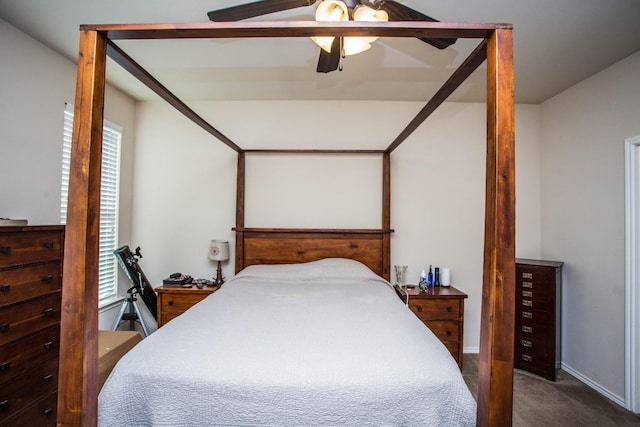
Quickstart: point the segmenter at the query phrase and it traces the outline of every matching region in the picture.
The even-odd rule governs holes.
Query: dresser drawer
[[[517,306],[515,315],[516,317],[516,326],[521,324],[528,325],[544,326],[548,324],[549,320],[549,316],[548,312],[539,310],[533,309],[526,307]]]
[[[60,292],[56,292],[46,296],[35,299],[0,310],[0,346],[23,337],[33,332],[59,323],[61,313]]]
[[[57,388],[58,362],[57,357],[35,367],[27,372],[6,383],[0,384],[0,424],[2,424],[3,419],[7,418],[19,411],[34,403],[45,396],[55,392]]]
[[[180,314],[184,312],[195,304],[206,298],[210,294],[206,294],[165,294],[161,299],[160,307],[162,312],[167,313],[175,313]]]
[[[7,426],[16,427],[52,427],[56,426],[57,402],[57,393],[55,392],[39,400],[24,410],[24,411],[9,418],[4,421]]]
[[[62,252],[62,233],[58,231],[40,231],[36,233],[4,233],[0,235],[0,267],[53,260],[60,260]]]
[[[0,347],[0,383],[7,381],[41,363],[49,359],[57,357],[59,352],[59,325],[55,325],[42,331],[13,342],[4,346]]]
[[[543,335],[522,334],[516,333],[515,340],[514,342],[516,350],[520,349],[519,350],[524,353],[535,355],[539,355],[543,356],[547,354],[548,350],[547,345],[547,337]]]
[[[516,306],[516,311],[523,310],[527,311],[533,310],[548,311],[551,307],[551,303],[546,296],[543,298],[530,297],[526,296],[523,297],[521,293],[517,291],[516,296],[515,302]]]
[[[409,299],[409,307],[421,320],[442,319],[459,319],[461,316],[460,303],[458,299],[433,299],[431,300]]]
[[[18,302],[23,300],[32,298],[61,289],[61,265],[60,261],[53,261],[34,265],[0,271],[0,307]]]

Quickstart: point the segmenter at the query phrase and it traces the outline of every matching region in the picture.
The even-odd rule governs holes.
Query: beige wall
[[[470,352],[478,349],[484,225],[485,108],[483,104],[447,103],[392,154],[392,263],[408,264],[409,279],[416,282],[422,268],[432,265],[451,268],[453,284],[469,294],[465,316],[465,348]],[[142,245],[144,268],[151,280],[157,283],[172,272],[183,271],[198,277],[212,277],[216,266],[206,258],[208,241],[219,237],[233,241],[232,228],[235,222],[236,156],[234,152],[186,120],[164,102],[146,102],[138,104],[132,245]],[[379,227],[381,223],[381,156],[329,156],[247,155],[247,226],[340,227]],[[375,102],[283,102],[196,103],[193,107],[243,148],[272,147],[319,148],[325,140],[335,149],[345,144],[353,148],[384,149],[423,104],[415,103]],[[517,244],[519,256],[534,257],[539,255],[539,174],[538,169],[539,107],[518,105],[516,125],[518,129],[517,165],[518,229]],[[324,126],[307,117],[322,117],[332,111],[335,117],[351,117],[353,122],[338,120]],[[232,260],[224,265],[225,276],[234,272]],[[255,127],[247,117],[260,117]],[[352,125],[366,123],[365,128]]]
[[[586,80],[542,104],[541,182],[542,230],[541,248],[543,258],[564,261],[563,307],[563,364],[624,400],[624,242],[624,139],[640,135],[640,52],[624,60]]]

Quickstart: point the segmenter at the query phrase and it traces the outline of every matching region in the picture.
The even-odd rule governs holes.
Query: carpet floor
[[[549,381],[541,377],[519,370],[514,370],[514,393],[513,426],[519,427],[540,426],[549,427],[596,426],[640,426],[640,415],[633,414],[600,394],[566,372],[559,370],[557,375],[556,382]],[[463,364],[463,376],[467,385],[475,398],[477,398],[478,364],[478,354],[465,354]]]

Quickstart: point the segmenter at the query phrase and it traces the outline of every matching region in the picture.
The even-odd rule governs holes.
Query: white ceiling
[[[215,99],[302,99],[397,100],[427,101],[477,44],[478,40],[459,40],[455,45],[440,51],[416,39],[398,39],[380,38],[369,51],[346,58],[343,72],[315,73],[318,49],[309,39],[202,40],[192,41],[135,41],[117,42],[123,49],[183,101]],[[539,103],[628,56],[640,50],[640,0],[634,0],[421,0],[403,0],[403,4],[442,21],[508,23],[514,24],[515,102],[522,103]],[[164,22],[208,22],[207,11],[245,3],[252,0],[193,0],[181,2],[173,0],[0,0],[0,17],[74,62],[77,56],[79,24],[159,23]],[[156,99],[154,95],[110,60],[107,77],[110,82],[139,100]],[[453,101],[482,101],[486,98],[483,68],[474,73],[452,96]],[[312,20],[315,7],[311,6],[270,15],[259,20]]]

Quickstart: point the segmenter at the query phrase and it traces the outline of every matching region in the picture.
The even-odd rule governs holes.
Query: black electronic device
[[[177,286],[192,283],[193,279],[192,276],[179,273],[173,273],[167,278],[163,280],[163,285],[168,286]]]
[[[135,295],[139,295],[155,319],[157,320],[157,298],[154,290],[139,264],[139,259],[143,257],[140,252],[140,247],[136,248],[135,253],[131,252],[129,246],[125,245],[113,251],[121,267],[127,275],[133,286],[127,291],[130,296],[125,302],[135,303]],[[144,330],[144,324],[140,318],[140,320]]]

